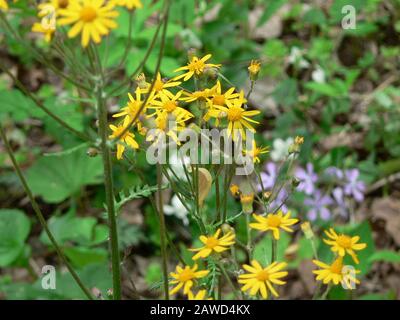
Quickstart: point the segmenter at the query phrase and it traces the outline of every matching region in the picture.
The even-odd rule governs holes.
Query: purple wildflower
[[[269,208],[270,212],[274,212],[279,208],[283,213],[287,213],[288,211],[287,205],[283,203],[283,202],[287,200],[288,193],[287,192],[285,189],[281,189],[281,190],[274,200],[269,204]]]
[[[362,202],[364,198],[365,185],[364,182],[358,180],[359,174],[359,170],[357,169],[349,169],[351,170],[346,170],[345,173],[346,183],[344,187],[344,192],[346,195],[353,196],[356,201],[358,202]]]
[[[325,171],[326,174],[332,176],[336,177],[338,179],[343,179],[344,175],[343,171],[336,167],[328,167]]]
[[[262,182],[263,187],[267,190],[272,188],[274,185],[277,177],[278,171],[277,165],[273,162],[268,162],[265,167],[266,171],[260,174]],[[260,184],[259,188],[260,192],[262,189],[261,185]]]
[[[307,214],[309,219],[312,221],[316,220],[319,215],[323,220],[327,220],[330,218],[331,214],[327,206],[332,204],[333,200],[327,195],[322,195],[321,191],[316,189],[312,197],[304,200],[304,204],[310,207],[310,209]]]
[[[332,194],[336,204],[337,204],[339,210],[339,214],[344,217],[348,217],[348,213],[346,203],[344,199],[344,192],[342,188],[338,187],[336,187],[332,192]]]
[[[296,178],[300,179],[300,183],[297,189],[299,191],[303,191],[307,194],[309,195],[313,193],[315,188],[315,183],[318,179],[318,176],[314,171],[312,163],[307,163],[305,171],[303,168],[298,168],[296,172]]]

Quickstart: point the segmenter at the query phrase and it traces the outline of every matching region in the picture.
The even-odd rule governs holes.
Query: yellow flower
[[[149,109],[156,109],[156,112],[150,115],[150,117],[161,111],[170,114],[172,114],[177,117],[179,114],[185,121],[193,117],[193,114],[186,110],[180,107],[178,101],[184,91],[180,91],[175,95],[167,90],[164,92],[160,92],[159,95],[160,100],[153,100]]]
[[[9,7],[8,6],[7,2],[4,0],[0,0],[0,9],[4,11],[7,11]]]
[[[212,93],[212,98],[210,102],[210,106],[216,106],[214,105],[221,106],[228,106],[233,105],[233,101],[240,96],[240,94],[236,92],[235,94],[235,88],[233,87],[229,89],[224,93],[222,93],[222,89],[221,84],[219,80],[217,80],[217,82],[215,86],[211,89]]]
[[[46,42],[50,42],[55,31],[55,29],[48,28],[44,28],[42,24],[40,23],[34,23],[31,30],[34,32],[41,33],[44,35],[44,39]]]
[[[50,19],[50,15],[55,14],[56,18],[58,16],[59,10],[64,9],[68,7],[70,1],[68,0],[49,0],[49,1],[39,4],[38,7],[39,11],[38,16],[41,17],[49,16]]]
[[[191,300],[214,300],[211,298],[206,299],[206,290],[199,290],[199,291],[195,296],[190,290],[188,293],[188,299]]]
[[[140,120],[140,116],[138,116],[138,113],[144,101],[142,99],[141,101],[141,96],[140,89],[137,88],[135,92],[135,99],[129,92],[128,95],[129,100],[126,106],[121,109],[122,111],[113,115],[114,118],[123,117],[128,117],[130,122],[131,122],[136,118],[135,122],[131,124],[133,125],[137,125],[137,126],[139,133],[143,134],[144,133],[144,129]],[[146,106],[145,106],[140,113],[140,114],[144,114],[146,110]]]
[[[143,5],[140,0],[113,0],[114,4],[117,5],[125,7],[129,10],[136,9],[134,8],[139,8],[139,9],[143,7]]]
[[[187,72],[174,78],[174,80],[177,80],[183,78],[183,82],[188,80],[194,75],[199,76],[204,72],[205,68],[213,68],[211,67],[219,68],[221,64],[210,64],[205,62],[208,60],[213,56],[211,54],[207,54],[207,55],[200,59],[199,58],[195,56],[191,58],[189,63],[185,66],[179,68],[174,71],[174,72],[185,71],[187,70]]]
[[[212,95],[212,93],[211,89],[206,88],[206,89],[193,92],[184,92],[185,97],[181,98],[181,100],[190,103],[188,102],[193,102],[198,100],[201,101],[209,101],[209,99]]]
[[[253,214],[254,219],[258,222],[254,223],[250,223],[250,227],[254,229],[266,232],[270,230],[272,231],[275,240],[279,240],[280,236],[280,229],[289,232],[294,232],[289,226],[293,225],[298,222],[298,219],[292,218],[291,220],[290,216],[291,214],[289,210],[284,216],[281,210],[276,214],[270,213],[265,217],[255,214]]]
[[[353,283],[359,284],[360,282],[354,275],[360,273],[360,270],[352,270],[350,273],[349,270],[343,266],[343,258],[339,257],[330,265],[329,265],[317,260],[313,260],[313,263],[323,269],[318,270],[314,270],[313,273],[317,275],[316,280],[321,281],[325,284],[332,282],[336,285],[342,282],[342,283],[346,284],[346,287],[351,289]]]
[[[173,285],[176,285],[170,292],[171,295],[176,293],[183,287],[184,294],[188,294],[190,291],[196,279],[202,278],[206,276],[210,272],[207,270],[197,271],[198,265],[196,264],[192,267],[186,266],[183,268],[178,265],[175,272],[170,272],[170,276],[174,279],[169,282]]]
[[[228,121],[228,137],[232,135],[235,141],[240,135],[244,141],[246,137],[244,129],[246,128],[252,132],[256,132],[251,123],[259,124],[260,123],[250,118],[260,113],[260,110],[253,110],[249,111],[245,110],[242,106],[246,101],[242,90],[238,98],[233,100],[231,104],[226,107],[215,105],[208,112],[208,117],[213,117],[219,119],[223,117],[226,117]]]
[[[191,259],[196,260],[200,258],[205,258],[214,252],[219,253],[229,249],[229,247],[235,243],[235,235],[233,232],[229,232],[220,238],[219,238],[222,229],[218,229],[213,236],[208,236],[200,235],[200,241],[204,243],[204,247],[193,249],[188,249],[193,252],[199,252]]]
[[[302,136],[296,136],[294,142],[296,145],[302,145],[304,142],[304,137]]]
[[[178,138],[177,133],[185,129],[187,118],[185,115],[180,113],[175,116],[171,115],[166,112],[159,112],[154,120],[155,126],[148,134],[146,140],[151,141],[158,142],[160,138],[165,138],[165,134],[170,137],[179,145],[181,144]]]
[[[338,235],[332,227],[328,230],[325,230],[325,234],[331,239],[322,239],[326,244],[330,245],[333,252],[338,252],[339,256],[344,257],[347,252],[356,264],[359,264],[359,260],[355,252],[356,251],[362,250],[368,246],[364,243],[358,243],[361,237],[357,236],[352,237],[344,234]]]
[[[260,61],[256,60],[251,60],[251,62],[248,68],[249,73],[251,80],[255,81],[257,79],[259,71],[260,71],[261,65]]]
[[[252,145],[252,149],[250,150],[244,150],[244,154],[250,156],[253,160],[254,163],[260,163],[260,160],[259,155],[261,154],[265,154],[269,152],[269,148],[267,147],[257,147],[256,144],[255,140],[253,140]]]
[[[87,46],[91,40],[96,43],[101,43],[101,36],[109,34],[110,30],[116,28],[118,24],[113,20],[118,16],[118,12],[114,10],[114,5],[111,3],[106,3],[105,0],[70,0],[67,8],[59,11],[59,13],[62,18],[58,20],[59,25],[69,25],[73,24],[72,28],[69,30],[68,35],[71,38],[75,37],[77,34],[82,33],[81,42],[83,47],[87,47]]]
[[[230,189],[230,193],[231,191],[232,196],[234,196],[234,197],[239,195],[240,194],[240,190],[238,185],[234,184],[231,184]]]
[[[243,291],[249,291],[250,296],[255,296],[259,291],[264,299],[268,299],[268,291],[270,291],[275,297],[279,296],[273,285],[283,285],[287,282],[281,281],[282,278],[287,276],[288,272],[286,271],[281,271],[288,265],[284,262],[274,262],[268,266],[264,268],[256,260],[252,260],[250,265],[244,264],[243,267],[248,273],[243,274],[239,275],[239,279],[238,282],[244,286],[240,289]]]
[[[182,83],[179,81],[173,81],[171,80],[164,82],[162,78],[160,73],[158,73],[156,77],[155,82],[153,88],[154,94],[155,92],[155,97],[156,97],[161,93],[167,94],[168,90],[167,89],[178,86]],[[151,84],[146,82],[144,81],[146,80],[142,81],[142,87],[144,82],[145,84],[145,88],[142,88],[141,91],[143,93],[148,93],[151,86]]]
[[[114,139],[118,138],[122,142],[118,142],[117,147],[117,159],[119,160],[121,159],[125,149],[125,144],[133,148],[134,149],[138,149],[139,147],[138,143],[135,140],[135,136],[133,133],[129,132],[129,130],[120,137],[119,136],[122,134],[129,124],[130,123],[130,119],[126,116],[122,125],[114,126],[116,125],[110,125],[110,129],[114,132],[109,136],[110,139]]]

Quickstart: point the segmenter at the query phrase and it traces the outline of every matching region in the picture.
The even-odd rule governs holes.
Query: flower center
[[[239,107],[234,107],[236,106],[229,108],[228,113],[227,111],[227,116],[229,121],[237,121],[241,119],[242,117],[242,115],[243,109]]]
[[[67,7],[69,3],[69,0],[58,0],[58,4],[59,8],[62,8],[63,9]]]
[[[209,237],[207,240],[206,247],[210,249],[211,249],[217,246],[219,242],[218,241],[217,239],[213,237]]]
[[[203,72],[204,66],[205,66],[204,62],[200,60],[196,57],[194,57],[188,65],[190,71],[195,72],[198,74],[202,72]]]
[[[341,274],[342,272],[343,267],[342,260],[342,259],[338,258],[340,259],[335,260],[332,264],[330,268],[330,269],[332,273]]]
[[[163,106],[166,111],[170,113],[174,111],[177,107],[177,102],[175,101],[169,101],[163,104],[165,105]]]
[[[256,275],[257,280],[261,281],[265,281],[269,279],[269,274],[267,270],[263,270],[259,272],[258,271],[257,277]]]
[[[351,238],[348,236],[344,235],[340,235],[337,240],[338,245],[344,248],[351,248]]]
[[[92,22],[97,17],[97,13],[95,9],[91,6],[86,6],[81,10],[80,15],[81,20],[88,23],[88,22]]]
[[[179,276],[179,281],[184,282],[188,281],[194,278],[194,274],[192,270],[188,269],[185,268]]]
[[[271,215],[267,217],[267,222],[270,227],[279,227],[281,223],[281,218],[279,216],[275,215]]]
[[[223,106],[225,103],[225,99],[224,95],[218,95],[214,96],[213,100],[213,104]]]

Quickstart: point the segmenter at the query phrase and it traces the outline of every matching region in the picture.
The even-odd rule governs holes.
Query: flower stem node
[[[95,157],[99,154],[99,150],[97,148],[92,147],[88,148],[88,149],[86,153],[89,157]]]

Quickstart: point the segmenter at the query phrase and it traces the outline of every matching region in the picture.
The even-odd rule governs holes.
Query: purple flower
[[[265,165],[266,172],[261,172],[260,176],[261,176],[262,183],[263,187],[267,190],[272,188],[274,186],[277,176],[277,171],[278,169],[276,164],[272,162],[270,162]],[[259,188],[260,192],[262,189],[261,185],[260,184]]]
[[[356,201],[358,202],[362,202],[364,198],[365,185],[363,181],[358,181],[359,174],[359,170],[357,169],[351,169],[345,171],[345,175],[346,183],[344,187],[344,192],[346,195],[353,196]]]
[[[287,200],[288,193],[287,192],[285,189],[281,189],[281,190],[274,200],[269,204],[269,208],[268,208],[270,212],[274,212],[275,211],[280,207],[280,211],[281,209],[283,213],[287,213],[288,209],[286,205],[283,202]]]
[[[343,179],[344,175],[343,171],[336,167],[330,167],[325,170],[325,174],[336,177],[338,179]]]
[[[339,214],[344,217],[348,217],[348,213],[346,203],[344,199],[344,192],[342,188],[338,187],[336,187],[332,192],[333,197],[337,205],[339,210]]]
[[[304,200],[304,204],[310,207],[310,209],[307,214],[309,219],[313,221],[317,219],[318,215],[324,220],[328,220],[330,218],[331,214],[327,206],[332,204],[333,200],[327,195],[322,195],[321,191],[316,189],[312,197]]]
[[[306,170],[302,168],[298,168],[296,172],[296,177],[300,180],[300,184],[297,188],[298,191],[303,191],[307,194],[309,195],[313,193],[315,188],[314,184],[318,179],[318,175],[314,172],[312,163],[307,163]]]

